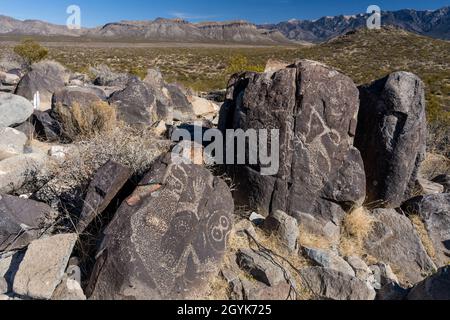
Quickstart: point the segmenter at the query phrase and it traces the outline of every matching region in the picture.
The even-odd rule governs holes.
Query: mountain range
[[[343,15],[332,17],[324,17],[317,20],[292,20],[275,24],[269,24],[259,25],[258,27],[263,29],[279,31],[290,40],[304,41],[316,43],[324,42],[359,28],[366,27],[369,14],[358,14],[360,15],[347,16]],[[394,26],[405,30],[414,33],[440,39],[450,40],[450,7],[446,7],[433,11],[418,11],[410,9],[406,9],[392,12],[382,12],[381,19],[382,26]]]
[[[124,21],[109,23],[103,26],[78,30],[70,30],[65,26],[57,25],[37,20],[19,20],[9,17],[0,15],[0,35],[58,36],[71,37],[82,37],[100,40],[131,40],[174,42],[226,43],[264,44],[288,44],[294,42],[303,42],[320,43],[365,26],[369,14],[359,14],[361,15],[346,16],[324,17],[317,20],[291,20],[274,24],[256,25],[246,21],[214,22],[191,23],[181,19],[166,19],[162,18],[146,21]],[[382,12],[382,24],[396,27],[419,34],[450,41],[450,6],[434,11],[419,11],[407,9],[393,12]]]

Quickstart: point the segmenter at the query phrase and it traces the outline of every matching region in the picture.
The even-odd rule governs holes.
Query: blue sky
[[[90,27],[124,19],[135,20],[153,19],[157,17],[180,17],[193,22],[209,20],[228,20],[243,19],[257,23],[276,22],[288,20],[293,18],[302,19],[315,19],[323,16],[345,14],[353,14],[365,12],[369,5],[376,4],[384,10],[396,10],[406,8],[411,8],[424,10],[431,9],[431,10],[450,5],[450,0],[431,0],[427,1],[403,0],[373,0],[369,1],[363,0],[118,0],[0,0],[0,14],[14,17],[20,19],[39,19],[60,24],[65,24],[67,18],[66,9],[69,5],[75,4],[81,7],[83,27]]]

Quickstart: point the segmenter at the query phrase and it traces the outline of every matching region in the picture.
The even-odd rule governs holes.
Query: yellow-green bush
[[[42,46],[34,40],[30,39],[25,39],[19,44],[14,47],[14,52],[22,58],[28,66],[29,65],[38,62],[44,59],[48,54],[48,49]]]
[[[227,69],[226,68],[226,73],[230,75],[240,72],[244,71],[263,72],[265,68],[264,66],[260,65],[251,65],[248,61],[247,57],[241,54],[237,54],[237,55],[232,56],[229,61]]]

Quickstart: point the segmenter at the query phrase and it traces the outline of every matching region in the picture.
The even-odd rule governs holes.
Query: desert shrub
[[[105,102],[97,102],[82,108],[79,104],[75,104],[70,107],[71,108],[59,105],[55,108],[56,116],[61,124],[64,137],[70,141],[74,141],[95,135],[96,134],[105,133],[110,131],[117,126],[116,109]]]
[[[44,59],[48,54],[48,49],[42,46],[37,42],[33,40],[29,39],[24,39],[21,43],[14,47],[14,52],[23,59],[24,59],[25,63],[29,66],[34,63],[38,62]]]
[[[138,67],[134,66],[129,69],[129,74],[136,76],[142,80],[147,76],[147,69],[140,67]]]
[[[229,75],[244,71],[246,71],[263,72],[265,68],[264,66],[256,65],[251,65],[248,61],[247,57],[241,54],[238,54],[231,57],[228,64],[228,68],[226,69],[226,73]]]

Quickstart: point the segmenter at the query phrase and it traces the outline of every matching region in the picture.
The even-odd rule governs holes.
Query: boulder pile
[[[442,172],[430,181],[421,174],[422,163],[426,157],[427,124],[424,85],[413,73],[397,72],[358,88],[349,77],[330,67],[314,61],[300,60],[292,64],[271,62],[265,73],[243,72],[231,76],[222,106],[215,92],[203,98],[189,94],[181,86],[166,83],[160,72],[151,69],[143,80],[131,75],[98,70],[95,79],[72,73],[56,62],[43,61],[20,73],[0,72],[0,299],[76,300],[95,299],[285,299],[386,300],[449,299],[450,225],[450,201],[448,172]],[[64,173],[56,170],[71,157],[71,165],[83,168],[76,139],[68,139],[66,119],[62,115],[72,113],[83,119],[106,106],[118,120],[116,130],[139,130],[150,133],[155,140],[167,143],[173,151],[182,151],[183,162],[176,161],[166,149],[155,155],[145,169],[133,167],[130,161],[121,161],[105,151],[94,170],[82,173],[89,180],[69,187],[63,181]],[[224,134],[230,130],[278,130],[280,139],[252,145],[245,139],[245,163],[239,164],[239,154],[230,155],[226,144],[221,147],[234,163],[212,164],[213,154],[203,154],[213,141],[168,141],[177,129],[204,133],[211,129]],[[260,160],[251,163],[248,150],[271,150],[274,143],[279,143],[278,171],[271,175],[263,174],[268,164]],[[124,134],[111,148],[119,148],[128,143]],[[91,138],[84,137],[82,143],[88,144]]]

